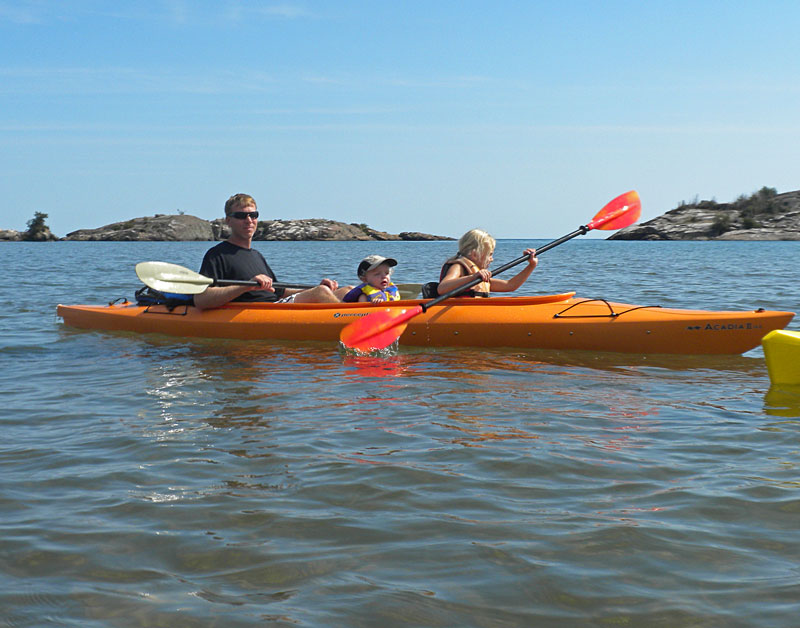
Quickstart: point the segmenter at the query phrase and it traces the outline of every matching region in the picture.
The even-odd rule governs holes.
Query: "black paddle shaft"
[[[449,298],[457,295],[480,283],[483,280],[479,277],[472,280],[466,284],[450,291],[428,302],[421,305],[422,311],[425,312],[431,306],[436,305]],[[589,231],[589,227],[583,225],[571,233],[546,244],[536,250],[536,256],[542,253],[580,235],[584,235]],[[526,261],[530,258],[527,254],[516,259],[501,266],[492,272],[492,277]]]
[[[251,280],[214,280],[211,286],[219,286],[240,285],[253,286],[258,285],[258,282]],[[272,284],[274,288],[280,288],[299,289],[304,290],[317,287],[313,285],[275,282]],[[418,292],[420,288],[420,284],[396,284],[399,290],[415,291]]]
[[[260,284],[253,280],[222,280],[214,280],[212,286],[230,286],[234,285],[249,286],[255,286]],[[275,282],[271,285],[276,288],[305,289],[309,289],[315,286],[308,285],[287,283]]]

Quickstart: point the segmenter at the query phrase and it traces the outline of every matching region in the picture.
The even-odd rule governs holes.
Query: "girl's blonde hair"
[[[466,233],[459,239],[458,246],[458,255],[466,257],[474,250],[480,259],[484,259],[495,250],[496,243],[495,239],[486,231],[479,229],[472,229]]]

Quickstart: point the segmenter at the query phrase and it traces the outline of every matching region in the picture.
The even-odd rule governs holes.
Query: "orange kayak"
[[[640,306],[595,299],[575,298],[573,293],[527,297],[494,297],[487,299],[450,299],[413,318],[400,338],[400,345],[433,347],[448,346],[536,348],[541,349],[571,349],[636,353],[707,354],[740,354],[758,346],[763,336],[772,330],[784,328],[794,316],[793,312],[759,310],[749,311],[709,311]],[[170,310],[163,305],[143,306],[126,303],[110,305],[58,305],[57,312],[67,326],[85,329],[167,334],[172,336],[263,340],[268,339],[326,341],[338,341],[341,329],[349,323],[388,305],[357,303],[319,304],[231,303],[222,307],[204,311],[182,305]],[[392,308],[412,307],[423,302],[418,300],[392,302]]]

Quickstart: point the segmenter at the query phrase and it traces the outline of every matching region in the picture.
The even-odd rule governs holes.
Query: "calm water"
[[[404,350],[385,358],[354,358],[329,345],[186,340],[69,330],[54,316],[56,303],[100,303],[134,295],[136,261],[163,260],[197,268],[208,243],[63,243],[0,243],[3,267],[0,357],[0,625],[7,626],[552,626],[798,626],[800,620],[800,396],[770,389],[761,349],[733,357],[679,357],[507,350]],[[800,309],[800,243],[630,243],[579,239],[545,254],[523,294],[576,290],[579,295],[639,303],[715,309]],[[398,257],[397,282],[431,281],[454,243],[258,243],[282,280],[306,282],[327,274],[351,283],[360,257],[373,252]],[[504,241],[495,255],[498,264],[517,257],[533,241]]]

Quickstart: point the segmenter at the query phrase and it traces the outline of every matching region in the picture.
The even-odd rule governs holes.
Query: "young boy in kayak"
[[[496,243],[495,239],[483,230],[473,229],[464,234],[459,241],[457,255],[447,260],[441,269],[438,290],[439,295],[447,293],[468,283],[472,280],[480,278],[481,282],[457,296],[472,297],[489,297],[491,292],[510,292],[519,288],[528,278],[539,262],[534,249],[525,249],[523,253],[529,256],[528,264],[516,275],[508,279],[493,278],[489,267],[492,261]]]
[[[355,287],[344,296],[343,301],[348,302],[382,302],[400,300],[400,295],[398,289],[391,281],[391,276],[393,269],[398,263],[394,258],[387,258],[377,255],[369,255],[360,262],[357,269],[357,275],[362,283]]]
[[[230,236],[206,252],[199,273],[214,279],[249,280],[258,282],[257,286],[210,286],[202,293],[194,296],[195,306],[201,309],[217,307],[231,301],[254,301],[307,303],[338,302],[353,286],[339,287],[336,281],[324,277],[318,286],[304,290],[272,287],[277,278],[261,253],[251,247],[253,237],[256,231],[259,214],[255,200],[247,194],[237,194],[230,197],[225,204],[225,221],[230,229]]]

